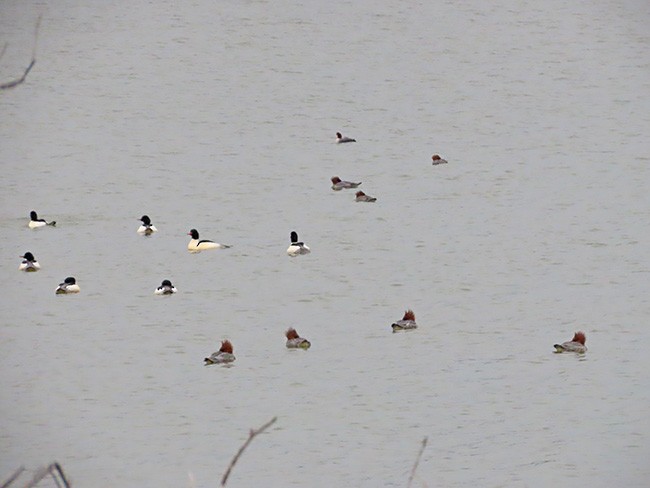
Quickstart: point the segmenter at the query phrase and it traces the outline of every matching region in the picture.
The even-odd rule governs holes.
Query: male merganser
[[[341,143],[356,142],[356,140],[352,138],[347,137],[343,137],[341,133],[337,131],[336,135],[337,139],[337,143]]]
[[[31,252],[27,252],[22,256],[19,257],[24,258],[19,267],[19,270],[27,272],[34,272],[38,271],[41,267]]]
[[[584,353],[587,351],[587,347],[585,346],[586,338],[585,333],[580,331],[575,333],[573,339],[570,341],[565,342],[561,344],[554,344],[555,349],[556,349],[555,353],[570,352]]]
[[[76,283],[75,277],[67,277],[64,282],[59,284],[55,291],[56,294],[62,294],[77,293],[80,291],[80,287]]]
[[[157,232],[157,228],[153,225],[152,226],[150,218],[147,215],[143,215],[140,220],[142,221],[142,225],[138,228],[137,233],[143,234],[147,236],[151,235],[152,233]]]
[[[358,191],[357,193],[356,191],[356,196],[355,201],[358,202],[376,202],[377,198],[367,195],[362,191]]]
[[[229,340],[223,340],[219,351],[212,353],[212,356],[204,358],[205,365],[216,364],[229,363],[234,361],[235,357],[233,354],[233,347]]]
[[[349,189],[356,188],[363,183],[361,182],[356,183],[348,181],[343,181],[337,176],[331,177],[332,186],[332,190],[337,191],[344,189]]]
[[[177,289],[173,286],[170,280],[163,280],[161,286],[157,287],[155,291],[156,296],[157,295],[167,295],[171,294],[176,293]]]
[[[285,334],[287,339],[286,346],[288,348],[298,348],[307,349],[312,345],[306,338],[301,338],[297,332],[294,328],[289,328]]]
[[[290,235],[291,240],[291,244],[287,249],[287,254],[292,257],[293,257],[310,253],[310,248],[303,243],[298,241],[298,234],[293,230]]]
[[[448,163],[448,161],[442,158],[437,154],[434,154],[432,157],[432,163],[433,165],[446,164]]]
[[[232,246],[214,242],[210,240],[199,240],[199,232],[195,229],[191,229],[189,233],[188,233],[192,238],[188,244],[188,251],[191,253],[197,253],[205,250],[214,249],[222,249],[229,248]]]
[[[56,221],[47,222],[45,219],[39,219],[37,215],[36,211],[31,211],[30,214],[30,221],[28,225],[31,229],[47,226],[54,226],[56,225]]]
[[[404,330],[414,329],[418,327],[415,321],[415,316],[413,311],[409,309],[405,313],[403,319],[396,322],[391,325],[393,332]]]

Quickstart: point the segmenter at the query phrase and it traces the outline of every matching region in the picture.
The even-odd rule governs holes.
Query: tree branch
[[[410,488],[411,485],[413,480],[422,455],[425,448],[427,444],[428,438],[427,439],[426,435],[422,441],[422,445],[419,452],[412,470],[409,478],[407,487]]]
[[[32,52],[32,59],[30,63],[24,72],[21,78],[2,84],[0,84],[0,90],[10,89],[24,82],[29,72],[30,72],[36,61],[36,52],[38,40],[38,33],[40,25],[41,19],[40,14],[36,23],[34,37],[34,44]],[[4,55],[7,45],[6,43],[0,55],[0,59]]]
[[[240,448],[235,455],[231,461],[227,469],[222,478],[221,482],[221,486],[224,487],[233,468],[241,455],[248,446],[257,435],[261,433],[275,423],[278,417],[274,417],[266,423],[256,430],[251,429],[248,438],[245,442]]]

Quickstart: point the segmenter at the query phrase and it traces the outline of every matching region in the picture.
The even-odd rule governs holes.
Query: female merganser
[[[163,280],[161,286],[157,287],[154,294],[159,295],[169,295],[175,293],[176,293],[177,289],[173,286],[170,280]]]
[[[442,158],[437,154],[434,154],[432,157],[432,163],[433,165],[446,164],[448,163],[448,161]]]
[[[36,211],[31,211],[30,214],[30,221],[28,225],[31,229],[47,226],[54,226],[56,225],[56,221],[47,222],[45,219],[39,219],[37,215]]]
[[[188,233],[192,238],[188,244],[188,251],[191,253],[197,253],[205,250],[214,249],[222,249],[229,248],[232,246],[214,242],[210,240],[199,240],[199,232],[195,229],[191,229],[189,233]]]
[[[415,321],[415,316],[413,311],[409,309],[405,313],[403,319],[396,322],[391,325],[394,332],[402,330],[406,330],[413,329],[417,328],[417,325]]]
[[[352,138],[347,137],[343,137],[341,133],[337,131],[336,135],[337,139],[337,143],[341,143],[356,142],[356,140]]]
[[[19,270],[27,272],[34,272],[38,271],[41,267],[31,252],[26,252],[23,256],[19,256],[24,260],[20,263]]]
[[[357,193],[356,191],[356,196],[355,201],[358,202],[376,202],[377,198],[367,195],[362,191],[358,191]]]
[[[223,340],[219,351],[212,353],[212,356],[204,358],[205,365],[216,364],[229,363],[234,361],[235,357],[233,354],[233,347],[229,340]]]
[[[153,225],[152,226],[150,218],[147,215],[143,215],[140,220],[142,221],[142,225],[138,228],[137,233],[143,234],[147,236],[151,235],[152,233],[157,232],[157,228]]]
[[[74,277],[67,277],[64,282],[59,284],[55,291],[56,294],[61,294],[78,293],[80,290],[79,286],[77,285]]]
[[[307,349],[312,345],[306,338],[301,338],[297,332],[294,328],[289,328],[285,334],[287,339],[286,346],[288,348],[298,348]]]
[[[355,183],[347,181],[343,181],[337,176],[331,177],[332,186],[332,190],[337,191],[344,189],[349,189],[356,188],[363,183],[361,182]]]
[[[298,236],[296,232],[292,231],[290,235],[291,240],[291,244],[287,249],[287,254],[292,257],[293,257],[310,253],[310,248],[303,243],[298,241]]]
[[[556,349],[555,353],[570,352],[584,353],[587,351],[587,347],[585,346],[586,338],[585,333],[580,331],[575,333],[573,339],[570,341],[565,342],[561,344],[554,344],[555,349]]]

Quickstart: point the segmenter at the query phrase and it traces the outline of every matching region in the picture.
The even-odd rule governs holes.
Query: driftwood
[[[32,480],[25,485],[24,488],[33,488],[48,475],[51,475],[55,483],[58,488],[70,488],[71,486],[64,473],[58,461],[51,464],[36,471]],[[11,477],[0,486],[0,488],[7,488],[26,470],[22,466],[13,473]]]
[[[31,70],[35,64],[36,60],[36,51],[38,40],[38,32],[40,25],[41,20],[41,16],[39,16],[36,23],[35,29],[34,40],[34,44],[32,52],[32,58],[30,63],[25,70],[23,74],[20,78],[0,85],[0,90],[10,89],[24,82],[28,74]],[[1,53],[0,54],[0,59],[7,48],[7,44],[5,44]]]
[[[221,483],[222,487],[226,486],[226,483],[231,472],[234,466],[243,452],[257,435],[261,433],[269,427],[276,422],[277,418],[276,416],[256,430],[251,429],[249,433],[249,437],[237,452],[231,461],[227,469],[222,478]]]
[[[407,487],[410,488],[413,480],[422,455],[427,444],[428,438],[424,437],[422,441],[422,445],[419,452],[409,478]]]

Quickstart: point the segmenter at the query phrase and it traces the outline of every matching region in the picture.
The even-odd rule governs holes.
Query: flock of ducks
[[[193,253],[216,249],[226,249],[232,246],[200,238],[199,233],[196,229],[192,229],[187,233],[191,238],[187,246],[188,252]],[[228,340],[223,340],[220,349],[204,359],[204,365],[232,363],[235,359],[232,343]],[[585,333],[580,331],[575,333],[571,341],[553,345],[556,353],[569,352],[583,354],[587,351]],[[286,251],[290,258],[308,254],[312,251],[305,243],[299,240],[297,232],[293,230],[290,234],[290,244]],[[393,332],[412,330],[418,328],[413,310],[409,309],[404,312],[403,318],[391,324]],[[285,333],[286,339],[286,347],[292,349],[308,349],[312,345],[307,339],[300,337],[297,331],[293,328],[289,328]],[[31,252],[26,252],[21,256],[23,260],[19,267],[19,271],[32,272],[38,271],[42,267]],[[54,289],[56,294],[72,294],[80,292],[80,288],[74,277],[68,277]],[[358,188],[363,183],[346,181],[337,176],[333,176],[331,190],[338,191]],[[140,218],[141,224],[137,230],[138,234],[149,236],[158,231],[147,214]],[[56,221],[48,221],[38,218],[37,212],[32,210],[30,214],[29,228],[34,229],[50,226],[56,226]],[[157,295],[172,295],[178,291],[170,281],[166,279],[153,291]],[[362,191],[356,191],[355,202],[376,202],[377,198],[367,195]],[[336,132],[337,143],[347,143],[356,142],[356,138],[344,137],[340,132]],[[449,162],[435,153],[432,157],[432,165],[446,164]]]

